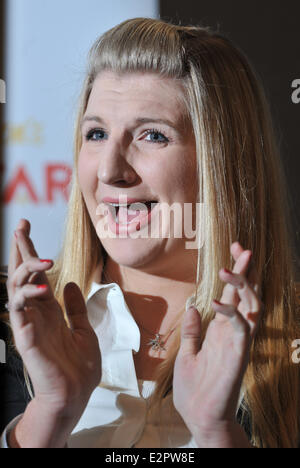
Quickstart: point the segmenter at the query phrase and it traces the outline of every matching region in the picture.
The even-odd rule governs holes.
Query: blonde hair
[[[291,342],[300,335],[298,319],[296,314],[295,273],[293,262],[294,250],[287,186],[273,131],[269,110],[259,81],[245,56],[225,37],[202,26],[179,26],[160,20],[145,18],[134,18],[123,22],[103,34],[95,43],[90,51],[87,73],[80,98],[78,114],[75,127],[74,153],[74,170],[62,249],[48,277],[53,287],[55,296],[64,310],[63,288],[70,281],[75,281],[86,298],[91,286],[93,273],[99,264],[105,265],[105,254],[89,215],[79,188],[77,173],[77,161],[82,142],[80,126],[94,81],[100,70],[110,70],[118,73],[139,72],[153,72],[176,80],[182,84],[184,102],[194,131],[197,155],[197,176],[199,183],[199,200],[205,203],[209,215],[205,221],[204,229],[205,243],[198,253],[198,274],[195,282],[196,304],[203,321],[203,338],[208,325],[214,316],[210,301],[221,296],[224,283],[219,279],[218,272],[222,267],[233,268],[229,247],[237,239],[244,248],[252,250],[262,289],[262,298],[265,308],[259,330],[252,346],[250,362],[244,378],[244,408],[250,415],[252,443],[258,447],[296,447],[299,441],[300,390],[299,385],[299,369],[291,360]],[[172,387],[173,366],[180,340],[178,328],[177,341],[158,373],[154,401],[161,401]],[[200,261],[204,267],[199,281]]]

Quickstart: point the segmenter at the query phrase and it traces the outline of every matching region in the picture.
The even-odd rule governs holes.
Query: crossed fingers
[[[45,271],[54,265],[51,260],[43,260],[39,258],[32,241],[29,236],[30,230],[30,223],[23,218],[19,223],[14,235],[11,248],[8,275],[7,287],[9,300],[8,307],[10,314],[11,323],[14,325],[23,326],[26,322],[26,310],[34,298],[46,299],[50,294],[49,283]]]
[[[243,333],[249,331],[251,336],[255,334],[263,308],[263,304],[261,300],[261,288],[256,268],[252,258],[252,252],[249,250],[244,250],[238,242],[231,244],[231,252],[235,262],[233,270],[230,271],[224,268],[219,271],[219,278],[226,283],[220,301],[213,301],[212,306],[216,313],[216,320],[221,321],[230,319],[237,330]]]

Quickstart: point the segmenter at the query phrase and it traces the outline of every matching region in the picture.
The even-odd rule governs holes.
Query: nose
[[[122,146],[116,142],[111,142],[106,145],[99,159],[99,163],[97,173],[98,179],[104,184],[110,185],[123,184],[133,184],[136,180],[138,176],[128,159],[128,148],[124,149],[120,147]]]

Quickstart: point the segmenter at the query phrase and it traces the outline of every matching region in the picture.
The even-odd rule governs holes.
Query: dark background
[[[5,80],[5,73],[4,64],[5,52],[4,54],[5,46],[5,0],[0,0],[0,79]],[[2,132],[4,121],[4,112],[5,104],[0,104],[0,189],[2,194],[3,170],[4,170],[3,159],[3,153],[2,136]],[[2,238],[3,234],[2,223],[3,218],[2,213],[2,205],[0,202],[0,245],[2,245]]]
[[[217,29],[228,37],[245,52],[262,80],[270,104],[288,183],[295,238],[295,260],[298,266],[298,280],[300,281],[300,177],[300,104],[294,104],[291,99],[292,92],[291,83],[296,79],[300,79],[300,0],[294,0],[259,0],[160,0],[160,18],[180,25],[197,24]]]

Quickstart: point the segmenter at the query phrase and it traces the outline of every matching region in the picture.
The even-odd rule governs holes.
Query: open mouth
[[[158,203],[155,199],[150,201],[137,202],[128,204],[120,204],[108,203],[109,208],[114,220],[116,224],[122,225],[126,225],[135,222],[139,222],[146,218]]]

